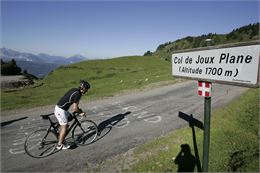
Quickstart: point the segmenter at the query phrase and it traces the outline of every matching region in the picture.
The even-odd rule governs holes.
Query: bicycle
[[[35,131],[28,136],[25,141],[24,146],[25,152],[30,156],[36,158],[41,158],[46,157],[50,155],[55,152],[56,146],[58,142],[59,130],[59,123],[57,122],[53,122],[50,117],[50,116],[55,114],[54,113],[50,113],[52,114],[43,115],[39,115],[45,120],[49,120],[50,124],[50,126],[46,129],[40,129]],[[84,120],[80,122],[77,118],[78,114],[74,113],[70,115],[73,117],[70,121],[74,120],[67,131],[66,136],[68,135],[71,130],[72,130],[72,137],[76,145],[85,146],[83,145],[88,145],[95,141],[96,138],[98,134],[98,128],[94,121],[88,120]]]

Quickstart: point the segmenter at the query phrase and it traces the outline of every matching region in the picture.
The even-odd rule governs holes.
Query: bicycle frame
[[[65,136],[67,136],[71,130],[76,126],[74,125],[80,124],[80,123],[76,116],[75,115],[71,115],[73,116],[73,120],[75,120],[73,122],[69,127],[67,131]]]
[[[50,122],[50,125],[47,131],[47,133],[44,138],[47,136],[48,136],[48,135],[52,128],[54,131],[53,131],[54,133],[57,137],[58,139],[59,133],[58,135],[57,130],[58,130],[60,129],[56,129],[59,127],[55,127],[56,123],[57,123],[59,122],[54,122],[49,118],[51,117],[47,117],[47,118]],[[80,124],[79,120],[77,119],[76,115],[72,114],[70,115],[74,118],[70,121],[74,121],[73,122],[69,127],[66,133],[65,138],[75,126],[75,125]]]

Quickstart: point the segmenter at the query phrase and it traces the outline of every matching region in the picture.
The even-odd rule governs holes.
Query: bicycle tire
[[[49,132],[48,129],[40,129],[35,131],[26,138],[24,145],[25,152],[30,156],[34,158],[42,158],[50,155],[54,152],[56,144],[57,144],[57,137],[55,133],[50,130]]]
[[[72,137],[77,145],[83,146],[88,145],[94,142],[97,136],[98,132],[98,128],[96,124],[93,121],[89,120],[84,120],[80,122],[82,123],[81,124],[77,124],[74,128],[72,133]]]

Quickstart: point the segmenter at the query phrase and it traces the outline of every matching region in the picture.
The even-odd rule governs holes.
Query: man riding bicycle
[[[60,125],[60,130],[59,128],[60,133],[59,134],[59,138],[58,143],[56,147],[59,151],[61,149],[65,150],[70,148],[70,146],[65,144],[64,143],[65,138],[67,130],[68,130],[68,122],[70,118],[71,115],[69,111],[68,111],[72,104],[73,104],[73,111],[77,113],[84,115],[82,116],[86,116],[86,115],[79,107],[79,103],[81,96],[87,92],[90,88],[90,84],[86,81],[82,80],[80,82],[80,86],[77,88],[72,88],[68,91],[65,94],[59,101],[55,107],[55,109],[54,113],[56,118],[57,118]]]

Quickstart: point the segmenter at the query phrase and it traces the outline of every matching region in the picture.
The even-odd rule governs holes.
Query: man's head
[[[90,90],[90,85],[87,81],[81,80],[80,81],[80,87],[79,87],[82,94],[85,94],[88,90],[89,88]]]

